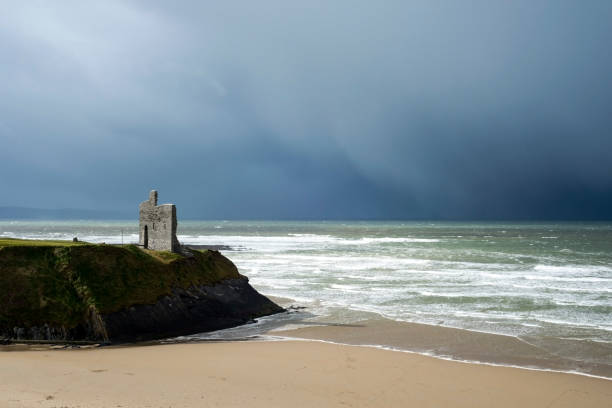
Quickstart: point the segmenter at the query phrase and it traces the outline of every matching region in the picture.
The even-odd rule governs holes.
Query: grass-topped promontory
[[[241,277],[235,265],[216,251],[193,251],[187,256],[167,252],[143,250],[133,244],[124,246],[65,241],[47,241],[0,239],[0,330],[4,331],[17,327],[46,325],[70,329],[88,319],[92,313],[100,315],[115,312],[138,304],[153,304],[162,296],[170,294],[173,288],[187,289],[192,286],[213,284],[228,279]]]
[[[26,239],[4,238],[0,238],[0,247],[11,246],[59,246],[63,247],[70,246],[87,245],[91,245],[84,242],[78,241],[52,240],[40,240]]]

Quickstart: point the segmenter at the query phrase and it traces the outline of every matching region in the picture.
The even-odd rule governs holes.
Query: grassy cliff
[[[68,330],[98,317],[138,305],[154,304],[160,297],[171,294],[173,289],[212,284],[228,279],[242,277],[233,263],[216,251],[193,251],[189,257],[168,252],[143,250],[133,245],[120,246],[61,241],[40,241],[1,239],[0,244],[0,333],[8,331],[15,327],[49,326]]]

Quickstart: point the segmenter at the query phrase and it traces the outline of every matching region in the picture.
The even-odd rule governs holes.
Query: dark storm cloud
[[[130,208],[156,186],[163,200],[175,201],[185,217],[229,218],[612,218],[612,55],[608,50],[612,31],[612,5],[608,2],[519,1],[413,2],[280,2],[181,2],[179,6],[161,2],[108,2],[93,4],[78,2],[28,2],[5,6],[0,18],[0,161],[2,175],[0,204],[41,207]]]

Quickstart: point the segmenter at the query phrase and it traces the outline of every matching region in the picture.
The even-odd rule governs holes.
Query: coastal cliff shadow
[[[342,323],[327,321],[309,321],[318,316],[308,311],[306,307],[290,305],[286,307],[286,311],[280,313],[256,319],[246,324],[230,328],[214,331],[161,339],[130,342],[116,342],[109,344],[90,342],[76,342],[81,344],[68,344],[71,342],[37,341],[23,341],[21,345],[4,346],[0,347],[0,351],[45,349],[50,350],[55,349],[101,347],[123,348],[128,347],[143,347],[164,344],[199,343],[238,342],[264,340],[269,340],[270,336],[274,336],[274,331],[298,327],[304,328],[317,327],[352,328],[351,329],[365,328],[365,324],[353,323]]]
[[[246,341],[250,341],[268,339],[268,336],[273,335],[273,331],[290,327],[312,327],[316,326],[333,327],[358,328],[366,327],[360,324],[349,324],[333,322],[313,322],[308,320],[317,316],[309,311],[304,307],[298,306],[287,306],[285,312],[260,318],[244,325],[216,331],[164,339],[145,343],[148,344],[163,344],[182,343],[205,342]]]

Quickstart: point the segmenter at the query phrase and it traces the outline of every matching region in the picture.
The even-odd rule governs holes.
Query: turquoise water
[[[229,245],[233,250],[223,251],[262,293],[294,299],[317,315],[330,317],[340,322],[351,322],[374,315],[401,321],[420,322],[516,336],[528,340],[533,344],[571,344],[565,348],[585,360],[596,358],[612,363],[612,352],[602,354],[600,346],[596,357],[589,355],[589,344],[612,347],[612,224],[594,223],[564,223],[554,224],[520,223],[333,222],[291,222],[185,221],[179,223],[179,240],[184,244]],[[69,239],[76,236],[85,241],[115,243],[125,243],[137,241],[137,224],[125,222],[8,222],[0,222],[0,236],[11,237]]]

